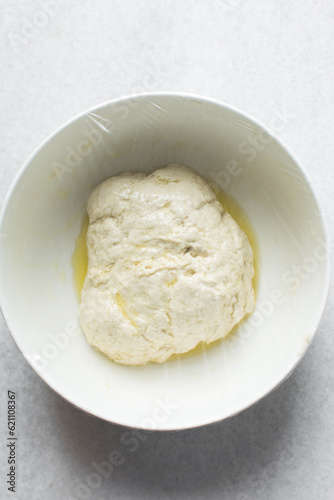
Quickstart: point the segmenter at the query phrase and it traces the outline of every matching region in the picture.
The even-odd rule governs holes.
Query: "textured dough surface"
[[[185,353],[202,341],[209,343],[225,336],[254,306],[253,273],[253,253],[247,237],[231,216],[225,212],[209,185],[189,168],[174,164],[147,175],[140,173],[128,173],[108,179],[94,189],[88,203],[89,226],[87,234],[88,270],[81,295],[80,321],[88,342],[114,360],[124,364],[144,364],[149,361],[164,362],[174,353]]]

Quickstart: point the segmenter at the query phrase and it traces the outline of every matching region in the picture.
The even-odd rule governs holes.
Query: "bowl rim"
[[[134,426],[107,418],[97,414],[69,400],[55,384],[47,381],[43,375],[43,371],[38,369],[30,359],[26,357],[20,347],[20,341],[13,329],[3,300],[5,294],[3,285],[0,280],[0,308],[7,327],[19,351],[31,367],[48,386],[71,405],[94,417],[116,425],[144,430],[165,431],[177,431],[202,427],[223,421],[236,415],[256,404],[280,386],[292,373],[303,358],[313,341],[326,307],[329,294],[331,270],[331,249],[328,223],[320,200],[309,174],[296,156],[279,136],[258,119],[236,107],[218,99],[186,92],[158,91],[132,94],[111,99],[87,109],[79,113],[58,127],[43,140],[28,157],[16,174],[4,198],[0,213],[0,254],[3,245],[2,228],[6,212],[12,195],[20,181],[23,174],[35,157],[44,147],[47,143],[70,125],[89,113],[96,113],[103,108],[131,101],[161,97],[185,98],[215,105],[233,112],[255,124],[258,128],[271,136],[293,161],[300,171],[318,207],[325,238],[325,247],[328,257],[326,261],[326,275],[320,305],[315,315],[314,328],[303,348],[282,378],[265,390],[253,400],[230,414],[201,423],[184,426],[149,428],[140,425]]]

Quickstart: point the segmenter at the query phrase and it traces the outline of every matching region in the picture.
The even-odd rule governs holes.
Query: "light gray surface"
[[[0,197],[2,201],[20,167],[42,140],[64,122],[85,109],[112,98],[137,92],[162,90],[191,92],[219,99],[242,109],[269,125],[278,113],[287,117],[285,125],[277,132],[304,164],[314,183],[328,217],[329,226],[333,227],[333,185],[334,129],[333,125],[334,79],[333,35],[334,5],[330,0],[293,2],[230,0],[196,1],[186,0],[130,1],[27,1],[1,2],[1,88]],[[333,294],[331,290],[328,304],[315,339],[303,361],[287,381],[256,406],[225,422],[203,428],[175,433],[151,433],[134,452],[119,441],[126,429],[105,423],[82,413],[65,402],[45,385],[20,355],[1,317],[1,396],[0,414],[1,436],[1,467],[0,498],[6,498],[6,390],[11,389],[18,394],[18,491],[7,498],[46,500],[63,498],[128,499],[180,498],[244,500],[261,498],[274,500],[297,499],[332,499],[334,487],[334,458],[333,397],[334,377]],[[126,460],[95,488],[83,491],[82,485],[94,481],[94,462],[99,464],[118,448]],[[48,5],[48,14],[42,14],[41,4]]]

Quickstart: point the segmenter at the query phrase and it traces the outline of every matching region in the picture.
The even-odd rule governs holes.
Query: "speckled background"
[[[56,128],[81,111],[112,98],[137,92],[165,90],[190,92],[219,99],[244,110],[269,125],[276,112],[290,116],[278,134],[301,160],[312,179],[328,217],[329,226],[333,227],[333,185],[334,129],[333,125],[334,79],[334,3],[328,0],[281,1],[231,0],[163,0],[83,0],[79,3],[73,0],[1,1],[1,40],[0,197],[1,203],[21,165],[37,146]],[[172,433],[153,433],[137,436],[132,446],[124,446],[120,440],[126,429],[97,420],[72,407],[45,385],[20,354],[1,317],[0,498],[45,500],[54,499],[218,499],[245,500],[256,499],[285,500],[332,499],[334,487],[334,402],[333,395],[334,379],[333,290],[316,336],[307,354],[290,378],[273,393],[255,406],[228,421],[202,428]],[[6,389],[17,392],[18,414],[18,481],[16,494],[6,491]],[[122,453],[122,464],[105,470],[105,477],[94,475],[94,464],[102,464],[115,449]]]

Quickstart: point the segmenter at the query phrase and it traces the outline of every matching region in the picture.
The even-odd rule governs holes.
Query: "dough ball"
[[[147,175],[140,173],[128,173],[107,179],[93,190],[88,203],[89,226],[87,235],[88,269],[81,296],[80,321],[89,343],[117,362],[125,364],[144,364],[149,361],[164,362],[174,353],[183,353],[192,349],[201,341],[209,343],[225,336],[254,306],[253,273],[253,252],[246,235],[230,215],[224,211],[212,190],[204,180],[187,167],[174,164]]]

